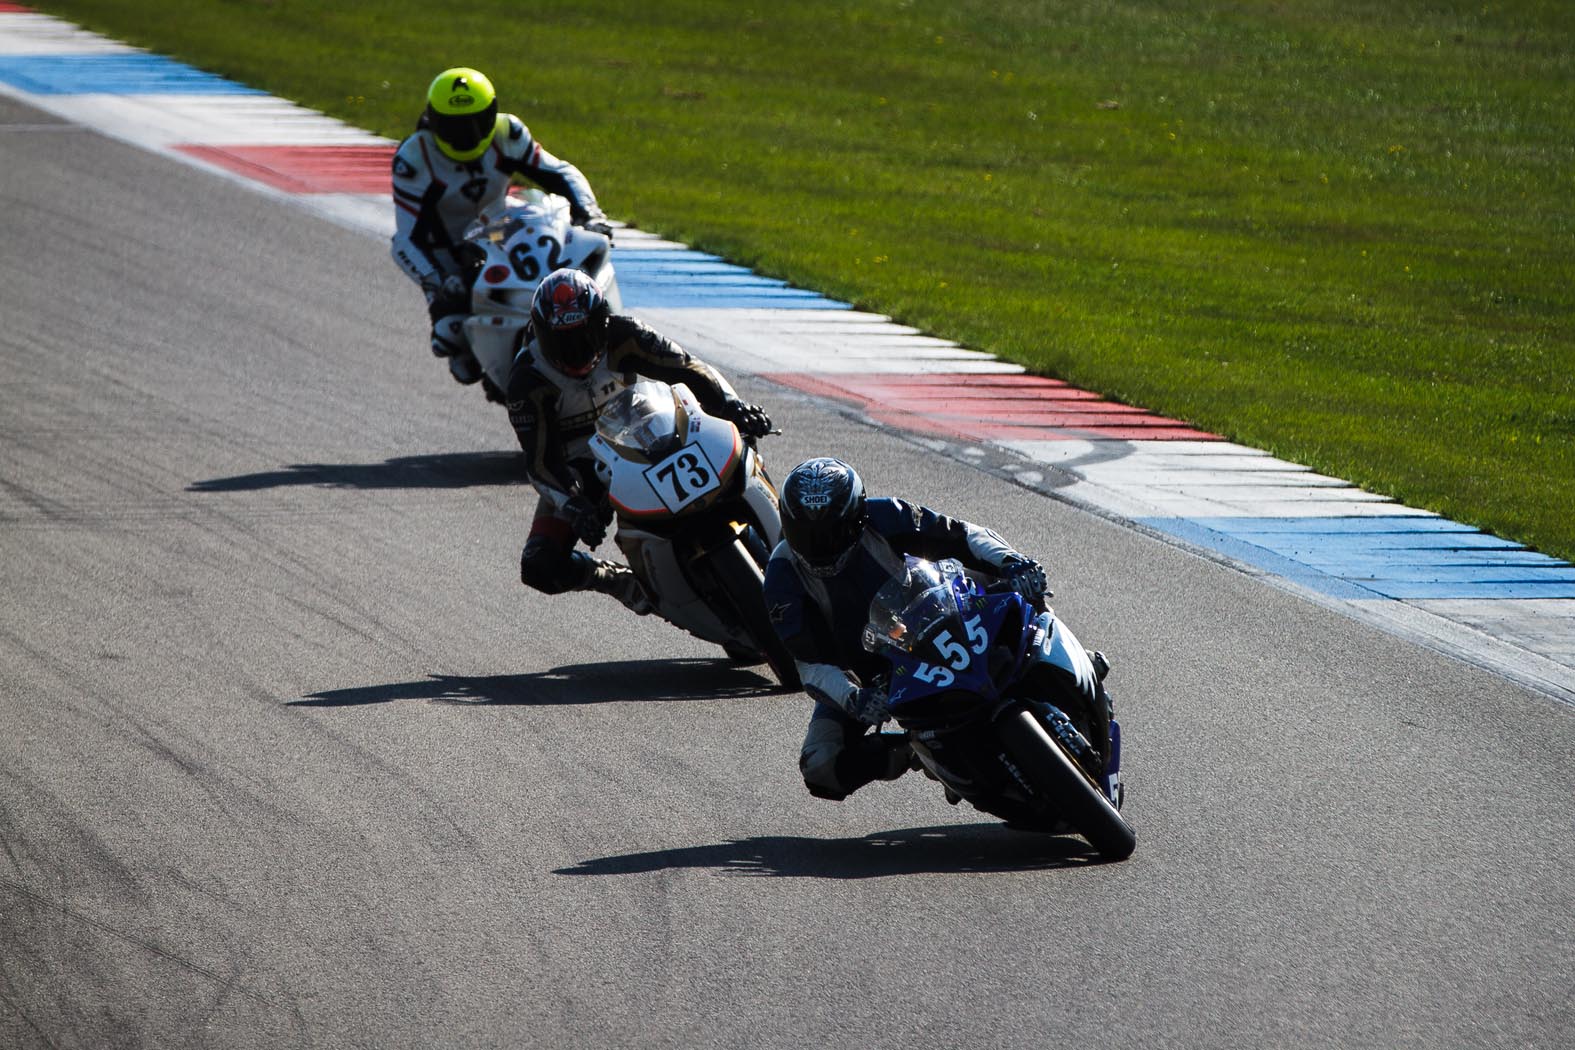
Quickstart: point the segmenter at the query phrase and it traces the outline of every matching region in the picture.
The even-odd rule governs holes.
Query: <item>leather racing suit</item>
[[[570,201],[571,221],[577,225],[606,222],[586,177],[574,165],[556,157],[541,147],[518,117],[505,115],[506,122],[481,156],[467,163],[453,160],[439,149],[432,132],[420,127],[400,144],[391,163],[395,222],[390,251],[400,268],[429,294],[433,353],[450,359],[456,379],[474,382],[461,372],[463,359],[470,358],[462,324],[470,311],[469,289],[474,277],[455,253],[470,222],[501,208],[511,185],[521,176]],[[460,278],[465,290],[462,295],[450,291],[432,295],[450,277]]]
[[[889,668],[885,660],[864,650],[861,640],[871,601],[883,585],[903,572],[905,554],[935,560],[953,557],[972,570],[1000,576],[1012,560],[1028,560],[993,531],[897,498],[872,498],[867,501],[867,522],[856,549],[841,570],[825,578],[806,573],[785,540],[777,545],[765,571],[764,596],[775,629],[796,660],[805,691],[816,703],[802,746],[799,762],[807,789],[817,797],[838,801],[874,779],[894,779],[907,770],[910,752],[903,734],[866,733],[866,724],[850,713],[860,689]]]
[[[567,377],[542,359],[533,338],[528,340],[513,362],[506,397],[510,420],[526,457],[528,474],[540,497],[521,563],[521,582],[548,595],[584,588],[612,594],[639,613],[650,612],[649,602],[628,568],[576,550],[575,514],[593,506],[606,522],[605,495],[596,477],[588,444],[603,406],[621,389],[642,377],[688,386],[706,411],[732,420],[744,406],[726,379],[711,366],[693,357],[676,344],[632,316],[613,314],[608,317],[606,350],[592,371],[583,378]]]

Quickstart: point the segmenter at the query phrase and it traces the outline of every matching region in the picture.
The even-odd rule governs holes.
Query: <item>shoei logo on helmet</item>
[[[474,96],[464,93],[451,95],[448,100],[448,104],[456,109],[467,109],[472,107],[475,102]]]
[[[829,507],[833,500],[833,487],[834,477],[817,468],[814,473],[810,474],[802,480],[799,492],[799,503],[805,510],[816,511]]]

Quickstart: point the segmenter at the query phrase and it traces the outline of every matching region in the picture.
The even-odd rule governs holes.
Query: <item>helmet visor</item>
[[[554,329],[546,325],[539,326],[536,334],[538,343],[546,359],[563,374],[576,378],[583,378],[594,369],[602,354],[604,336],[593,319],[583,324],[564,329]]]
[[[497,105],[495,100],[481,111],[461,114],[443,114],[429,107],[428,122],[432,131],[443,144],[458,153],[466,153],[477,149],[491,136],[495,129],[497,114]]]
[[[841,568],[840,564],[856,543],[862,533],[864,521],[861,514],[825,520],[806,520],[784,513],[782,523],[783,536],[793,551],[808,568],[835,571]]]

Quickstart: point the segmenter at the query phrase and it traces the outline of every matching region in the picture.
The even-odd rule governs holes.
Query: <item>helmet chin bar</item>
[[[819,578],[828,578],[841,572],[847,565],[859,545],[858,539],[852,543],[831,562],[819,565],[810,562],[794,550],[795,558],[803,569],[812,576]]]

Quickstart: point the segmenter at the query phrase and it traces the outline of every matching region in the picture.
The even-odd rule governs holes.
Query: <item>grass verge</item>
[[[1575,560],[1575,251],[1575,4],[1544,2],[1329,0],[1321,5],[1190,0],[866,0],[777,4],[691,0],[508,4],[480,0],[454,9],[406,0],[347,5],[321,0],[43,0],[36,7],[398,138],[408,131],[432,75],[449,64],[481,67],[545,145],[585,170],[610,214],[875,311],[1545,550]]]

